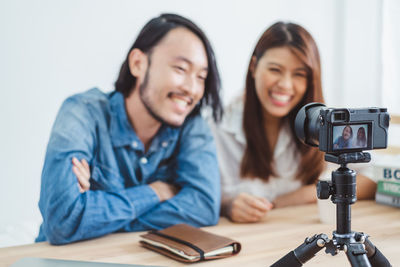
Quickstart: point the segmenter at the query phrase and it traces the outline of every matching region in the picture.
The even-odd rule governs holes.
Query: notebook
[[[215,259],[228,257],[239,253],[242,245],[238,242],[226,237],[210,233],[206,231],[184,224],[178,224],[159,231],[151,231],[146,234],[142,235],[140,241],[141,245],[176,260],[184,262],[195,262],[205,260]]]

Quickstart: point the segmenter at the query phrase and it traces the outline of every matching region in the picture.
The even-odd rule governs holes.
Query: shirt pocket
[[[91,190],[102,190],[110,192],[119,190],[124,188],[124,181],[118,170],[107,166],[108,165],[98,162],[94,162],[93,166],[91,178]]]

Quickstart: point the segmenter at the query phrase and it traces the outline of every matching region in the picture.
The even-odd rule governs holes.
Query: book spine
[[[400,197],[400,183],[398,182],[387,181],[383,180],[379,180],[377,186],[377,193],[379,193],[387,195],[391,195],[396,197]]]
[[[400,208],[400,197],[398,196],[389,195],[377,192],[375,198],[377,203],[388,205]]]
[[[373,174],[376,180],[380,181],[381,180],[395,182],[400,183],[400,166],[395,167],[385,166],[375,166],[374,165]]]

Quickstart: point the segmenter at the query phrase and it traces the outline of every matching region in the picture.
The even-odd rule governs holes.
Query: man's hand
[[[83,193],[89,190],[90,186],[89,180],[91,175],[90,172],[90,168],[88,162],[84,159],[83,158],[80,162],[77,158],[73,157],[72,161],[73,165],[72,170],[76,176],[78,181],[78,185],[80,193]]]
[[[152,188],[159,198],[161,202],[169,199],[175,196],[178,192],[178,188],[170,184],[161,181],[157,181],[150,184],[148,185]]]
[[[240,193],[237,197],[233,199],[231,205],[229,215],[230,219],[235,222],[256,222],[260,220],[265,216],[267,212],[273,208],[273,204],[271,204],[268,200],[264,198],[258,197],[245,193]]]

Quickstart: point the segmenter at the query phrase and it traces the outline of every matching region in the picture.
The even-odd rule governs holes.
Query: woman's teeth
[[[271,93],[271,97],[275,100],[279,101],[280,102],[289,102],[291,98],[291,96],[290,95],[286,95],[282,94]]]

